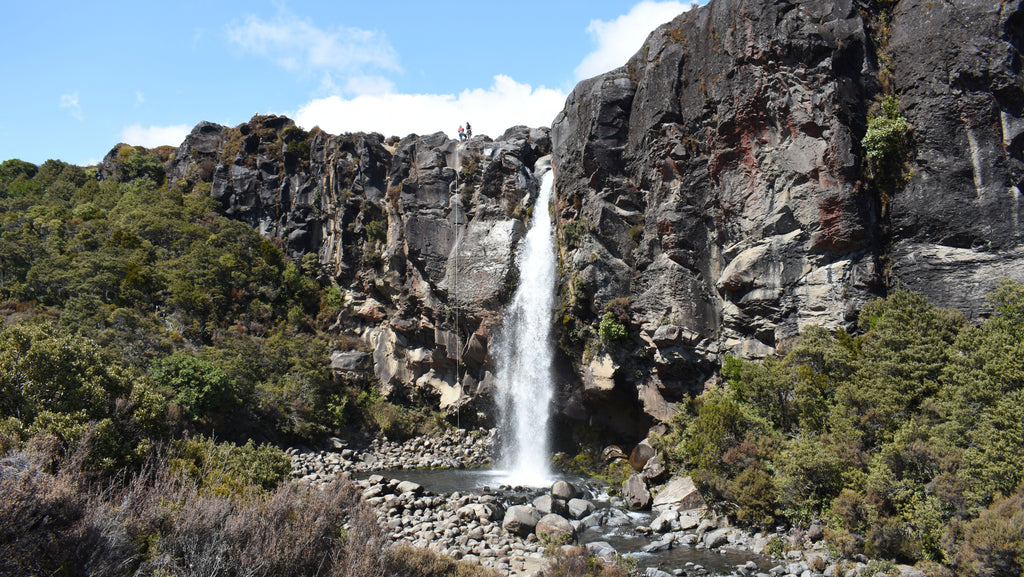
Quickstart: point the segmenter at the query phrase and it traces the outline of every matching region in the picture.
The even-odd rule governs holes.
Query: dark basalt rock
[[[259,116],[235,128],[201,122],[164,167],[170,186],[212,195],[227,214],[252,225],[295,261],[315,253],[322,283],[337,283],[346,301],[331,329],[358,343],[359,355],[335,357],[342,378],[375,378],[383,393],[401,394],[428,388],[445,407],[486,396],[496,386],[489,346],[518,277],[514,256],[549,153],[555,169],[561,296],[558,404],[562,412],[610,434],[606,441],[632,444],[644,436],[651,422],[671,419],[677,402],[712,383],[725,353],[754,359],[774,352],[806,326],[851,327],[862,304],[898,283],[977,319],[987,314],[984,296],[1002,276],[1024,279],[1024,251],[1020,219],[1024,158],[1024,14],[1020,2],[903,0],[886,4],[888,27],[878,26],[881,7],[870,0],[714,0],[659,27],[623,67],[579,83],[549,130],[513,126],[495,141],[481,135],[461,144],[441,133],[385,139],[383,135],[305,132],[283,117]],[[883,194],[871,177],[862,144],[872,107],[890,87],[910,125],[904,181]],[[600,318],[610,310],[629,332],[625,340],[597,342]],[[121,178],[117,147],[100,166],[100,178]]]
[[[1020,42],[1024,40],[1024,22],[1019,3],[1001,4],[977,0],[942,4],[904,0],[893,8],[888,43],[894,85],[912,129],[906,186],[882,197],[871,185],[861,143],[874,99],[881,93],[876,6],[848,1],[715,0],[660,27],[623,67],[578,84],[552,126],[560,227],[585,232],[576,243],[562,246],[562,285],[583,290],[586,306],[575,309],[579,324],[595,325],[609,304],[628,299],[630,340],[614,350],[616,388],[637,390],[636,409],[660,421],[673,414],[671,403],[702,389],[725,353],[754,358],[769,354],[809,324],[850,328],[862,303],[898,283],[975,318],[985,314],[984,296],[1002,276],[1024,278],[1024,258],[1018,220],[1024,129]],[[585,366],[582,345],[565,348],[576,366]]]
[[[204,122],[196,126],[166,166],[170,187],[208,193],[222,203],[225,214],[254,226],[296,262],[313,253],[319,265],[321,282],[338,284],[346,299],[332,330],[356,337],[363,351],[337,351],[332,358],[339,379],[374,379],[383,393],[420,397],[425,388],[444,409],[492,389],[493,365],[487,346],[516,278],[514,250],[525,231],[526,211],[539,188],[537,161],[550,153],[549,129],[511,128],[496,141],[481,136],[461,144],[440,133],[387,140],[379,134],[346,134],[337,136],[300,130],[289,118],[258,115],[245,124],[230,128]],[[459,375],[455,373],[458,359],[464,363]]]

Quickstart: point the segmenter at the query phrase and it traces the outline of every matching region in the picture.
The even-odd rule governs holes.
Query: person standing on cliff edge
[[[460,126],[459,124],[458,132],[458,136],[460,141],[462,141],[466,140],[466,135],[464,129],[461,124]]]
[[[471,138],[472,136],[472,130],[469,122],[467,122],[465,126],[465,134],[467,138]]]

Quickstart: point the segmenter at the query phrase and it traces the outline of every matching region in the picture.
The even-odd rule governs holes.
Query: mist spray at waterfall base
[[[549,170],[543,176],[539,192],[533,208],[530,229],[520,245],[517,257],[519,276],[518,286],[504,315],[503,328],[497,351],[499,391],[498,400],[502,426],[502,465],[508,476],[504,481],[511,485],[544,486],[551,483],[549,427],[551,401],[554,393],[552,366],[554,351],[551,336],[553,307],[555,302],[556,256],[551,212],[549,208],[553,192],[553,171]]]

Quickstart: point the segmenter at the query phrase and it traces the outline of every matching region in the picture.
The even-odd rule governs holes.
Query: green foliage
[[[8,196],[29,196],[38,193],[41,188],[38,184],[32,187],[31,183],[38,170],[36,165],[17,159],[10,159],[0,163],[0,198]]]
[[[142,147],[123,145],[117,150],[117,157],[120,164],[120,172],[117,178],[122,182],[128,182],[138,179],[146,179],[157,184],[162,184],[165,180],[165,173],[162,160],[154,153]]]
[[[3,416],[15,416],[29,427],[42,412],[69,415],[79,415],[84,419],[101,418],[111,413],[116,400],[127,396],[131,389],[131,382],[127,371],[108,357],[93,343],[87,339],[59,334],[47,326],[14,325],[3,328],[0,333],[0,410]]]
[[[284,451],[271,445],[263,444],[257,445],[251,439],[241,446],[228,442],[217,443],[213,439],[201,436],[192,439],[174,441],[173,452],[168,461],[170,468],[188,475],[197,480],[199,487],[219,495],[242,495],[252,487],[269,492],[286,479],[291,469],[290,458]]]
[[[184,410],[191,419],[200,420],[211,413],[225,408],[232,400],[232,389],[227,375],[213,363],[185,353],[176,353],[155,361],[149,369],[155,385],[174,391],[173,401]]]
[[[942,562],[967,574],[970,544],[965,529],[1001,495],[1012,494],[1024,481],[1024,316],[1024,284],[1005,280],[991,296],[993,316],[978,327],[969,325],[960,313],[935,307],[922,297],[902,289],[865,305],[860,313],[858,336],[809,327],[783,355],[755,363],[727,357],[721,372],[729,386],[708,390],[671,421],[670,432],[657,442],[671,460],[692,475],[705,495],[741,523],[765,527],[784,521],[805,523],[818,518],[830,519],[830,541],[843,552],[908,562]],[[1018,534],[999,531],[1001,545],[980,544],[981,548],[1005,551],[1021,544]]]
[[[899,154],[903,149],[909,126],[906,119],[900,114],[900,103],[898,97],[894,94],[890,94],[883,99],[880,106],[880,113],[870,116],[868,120],[868,129],[862,141],[867,156],[875,161],[881,161]]]
[[[422,407],[412,407],[396,404],[383,397],[374,390],[363,390],[358,393],[355,402],[355,409],[359,412],[362,421],[373,425],[390,438],[402,440],[421,434],[435,434],[447,427],[440,413],[432,412]]]
[[[148,436],[159,435],[166,429],[166,401],[147,387],[147,383],[117,362],[87,338],[59,333],[47,325],[29,325],[19,324],[0,329],[0,441],[6,448],[13,448],[26,438],[44,436],[55,440],[61,451],[68,451],[77,446],[84,447],[86,465],[94,470],[113,471],[122,466],[140,462],[149,446]]]
[[[579,247],[581,242],[585,235],[589,234],[589,228],[586,222],[582,218],[564,223],[561,228],[563,242],[568,249],[574,249]]]
[[[879,111],[868,116],[867,132],[861,142],[869,162],[872,177],[886,194],[891,194],[894,188],[904,176],[909,144],[910,126],[907,120],[900,112],[899,98],[894,94],[889,94],[881,102]]]
[[[608,344],[625,339],[628,335],[626,327],[616,319],[615,314],[609,311],[602,316],[599,327],[598,333],[600,338],[603,343]]]
[[[14,160],[0,163],[0,297],[20,316],[46,315],[46,323],[5,330],[0,337],[4,364],[0,365],[0,442],[4,448],[16,448],[46,437],[66,451],[85,442],[95,447],[89,461],[97,470],[138,463],[146,448],[183,434],[213,433],[235,442],[255,438],[294,443],[315,441],[320,435],[358,429],[402,436],[444,426],[438,415],[382,400],[360,404],[355,397],[369,385],[361,380],[336,382],[328,366],[331,347],[357,348],[363,344],[354,337],[323,334],[345,309],[344,292],[338,287],[320,288],[317,256],[309,253],[296,263],[250,226],[219,214],[220,204],[208,195],[212,166],[199,161],[182,186],[165,188],[162,164],[170,152],[121,145],[100,182],[97,168],[87,170],[54,160],[38,166]],[[309,134],[269,117],[259,117],[228,135],[225,147],[237,146],[243,162],[253,156],[242,148],[254,146],[280,160],[284,171],[308,158]],[[367,230],[374,242],[386,240],[386,222],[378,213]],[[49,337],[14,337],[26,331],[45,330]],[[153,368],[152,375],[128,367]]]
[[[387,223],[383,220],[372,220],[367,222],[365,228],[367,239],[371,241],[382,242],[386,241],[387,235]]]

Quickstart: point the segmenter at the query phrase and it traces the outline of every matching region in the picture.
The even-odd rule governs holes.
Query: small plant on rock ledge
[[[613,342],[625,339],[627,335],[627,330],[625,326],[616,319],[615,314],[608,310],[602,317],[599,327],[599,335],[602,342],[607,345]]]
[[[909,125],[906,118],[901,115],[899,98],[895,95],[887,95],[881,103],[880,113],[869,116],[867,132],[862,140],[862,144],[869,159],[874,163],[885,164],[900,160],[900,155],[905,152],[906,139],[909,132]]]
[[[869,115],[867,130],[861,142],[867,158],[869,176],[886,202],[896,190],[904,185],[910,174],[907,167],[907,159],[909,150],[910,126],[906,118],[901,114],[899,98],[893,93],[883,99],[877,111]]]

